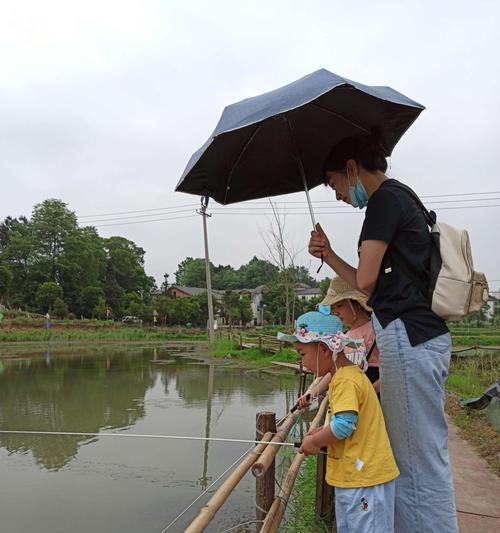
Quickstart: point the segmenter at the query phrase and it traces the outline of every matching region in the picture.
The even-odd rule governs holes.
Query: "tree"
[[[253,317],[253,313],[251,305],[251,299],[247,296],[242,296],[239,300],[238,310],[239,314],[239,319],[243,324],[247,324],[251,321]]]
[[[62,289],[57,283],[53,282],[46,282],[39,285],[36,295],[36,300],[39,307],[42,312],[48,311],[50,313],[54,304],[57,299],[62,299],[63,295]]]
[[[284,304],[284,323],[287,328],[291,326],[292,318],[292,308],[295,298],[295,293],[294,289],[295,281],[293,275],[295,267],[294,262],[297,252],[294,251],[288,240],[286,233],[286,219],[279,212],[275,205],[270,201],[271,206],[273,213],[273,218],[266,232],[261,233],[263,239],[267,249],[268,259],[277,267],[279,274],[278,278],[283,290]]]
[[[240,280],[240,288],[244,288],[253,289],[259,286],[274,282],[277,279],[279,272],[278,268],[272,263],[266,260],[260,259],[254,256],[247,264],[241,266],[238,271],[238,275]]]
[[[328,289],[330,285],[331,280],[328,278],[324,278],[324,279],[320,281],[319,286],[322,299],[323,298],[326,296]]]
[[[188,257],[179,264],[175,273],[174,274],[177,285],[192,287],[206,288],[206,274],[205,259]],[[214,269],[213,264],[210,263],[212,277],[214,277]]]
[[[82,309],[82,291],[87,287],[99,288],[101,293],[106,270],[106,256],[104,248],[104,241],[98,234],[96,228],[90,227],[78,228],[67,235],[65,239],[64,250],[60,258],[61,272],[60,284],[63,288],[65,299],[72,311],[87,316],[91,316],[93,307],[96,303],[97,299],[91,304]]]
[[[39,276],[54,282],[60,282],[63,267],[61,263],[61,258],[64,252],[65,242],[68,235],[77,229],[77,222],[76,215],[68,209],[66,204],[60,200],[54,199],[48,199],[34,207],[30,222],[32,231],[34,252],[36,260],[35,266]]]
[[[53,307],[52,311],[55,316],[61,319],[63,319],[67,317],[68,313],[68,307],[66,303],[60,298],[56,298],[53,303]]]
[[[94,286],[84,288],[81,294],[81,301],[80,305],[81,311],[84,316],[88,318],[95,318],[95,310],[101,300],[105,303],[104,296],[104,292],[102,288]]]
[[[6,302],[13,280],[13,275],[9,269],[4,266],[0,266],[0,304],[4,304]]]
[[[221,303],[222,308],[225,320],[230,324],[232,324],[234,320],[238,320],[240,316],[239,299],[238,293],[228,290],[224,294]]]

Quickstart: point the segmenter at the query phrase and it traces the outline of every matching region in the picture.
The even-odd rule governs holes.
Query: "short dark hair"
[[[352,136],[344,139],[334,146],[324,163],[323,168],[323,182],[327,185],[329,180],[326,176],[326,172],[331,171],[339,171],[344,169],[348,160],[352,159],[366,170],[371,172],[380,171],[385,172],[387,169],[386,153],[380,142],[376,133],[368,135],[362,135]]]

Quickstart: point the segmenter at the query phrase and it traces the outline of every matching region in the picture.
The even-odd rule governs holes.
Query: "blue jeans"
[[[404,324],[400,319],[393,320],[384,330],[373,313],[372,319],[380,356],[381,402],[388,433],[395,458],[401,473],[396,480],[395,509],[395,533],[458,533],[453,486],[448,455],[448,431],[444,412],[445,386],[451,354],[451,339],[449,334],[445,334],[413,347],[409,342]]]

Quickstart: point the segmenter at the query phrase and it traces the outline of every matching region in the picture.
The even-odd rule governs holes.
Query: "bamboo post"
[[[277,531],[283,517],[295,480],[305,456],[301,453],[297,453],[288,471],[279,493],[268,513],[260,530],[260,533],[273,533]],[[322,421],[328,402],[328,398],[326,396],[321,403],[316,415],[311,423],[311,428],[317,427]]]
[[[275,462],[274,460],[263,476],[256,478],[256,519],[259,525],[257,531],[260,529],[260,525],[265,518],[275,498]],[[264,411],[256,414],[256,440],[260,439],[261,436],[269,432],[276,433],[276,416],[274,412]]]
[[[225,502],[239,482],[247,472],[266,447],[272,437],[272,433],[266,433],[262,438],[262,443],[258,444],[242,461],[232,472],[226,480],[213,495],[204,507],[200,511],[198,515],[185,530],[185,533],[201,533],[207,526],[220,508]]]
[[[262,338],[260,335],[258,340],[259,346],[259,352],[262,353]]]
[[[316,498],[315,507],[316,519],[326,521],[328,526],[331,526],[333,515],[334,493],[334,488],[326,483],[325,479],[327,456],[324,454],[319,454],[317,458],[316,477]]]
[[[239,348],[241,351],[243,343],[242,337],[242,333],[240,331],[239,336]]]
[[[280,446],[268,446],[263,452],[258,460],[252,465],[252,472],[255,477],[262,477],[273,462],[275,457],[279,450]],[[277,432],[271,440],[271,442],[284,442],[300,412],[301,411],[297,410],[287,418],[283,422]]]

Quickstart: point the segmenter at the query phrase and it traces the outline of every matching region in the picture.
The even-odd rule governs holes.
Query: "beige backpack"
[[[484,274],[474,271],[469,236],[466,230],[458,229],[450,225],[436,221],[436,214],[432,211],[428,211],[413,190],[398,181],[397,184],[411,195],[420,207],[431,229],[431,235],[434,245],[431,253],[430,266],[430,281],[429,286],[423,289],[428,291],[431,308],[437,315],[446,320],[457,321],[472,313],[479,311],[486,303],[488,299],[488,284]],[[401,264],[404,270],[420,286],[422,282],[405,265]]]

